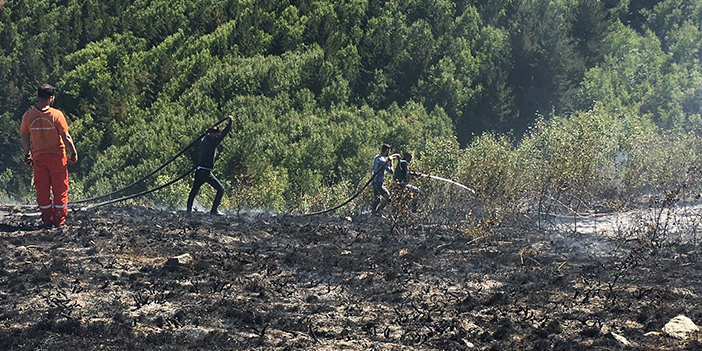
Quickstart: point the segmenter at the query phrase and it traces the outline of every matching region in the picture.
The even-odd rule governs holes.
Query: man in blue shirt
[[[389,156],[391,151],[391,146],[387,144],[383,144],[381,148],[381,153],[375,156],[372,171],[373,177],[371,181],[371,184],[373,188],[375,200],[372,205],[372,211],[373,215],[381,216],[384,208],[390,200],[390,194],[387,188],[384,186],[385,172],[393,174],[392,159],[400,155],[395,155]]]
[[[222,185],[212,173],[217,152],[217,148],[225,136],[230,132],[232,127],[233,117],[229,115],[228,124],[222,132],[217,126],[207,130],[206,135],[202,140],[200,144],[200,154],[197,169],[195,175],[195,180],[187,201],[187,213],[191,214],[194,200],[200,188],[205,183],[210,184],[217,192],[210,213],[216,215],[220,214],[217,210],[224,193],[224,189]]]

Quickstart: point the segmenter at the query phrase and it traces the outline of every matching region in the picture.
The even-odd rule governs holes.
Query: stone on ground
[[[672,337],[679,339],[686,339],[693,333],[699,331],[699,327],[689,318],[683,315],[679,315],[670,320],[662,329],[664,333]]]
[[[191,266],[194,262],[194,260],[192,256],[188,253],[170,258],[166,261],[165,266],[171,268],[181,266],[186,267]]]
[[[612,337],[623,345],[626,346],[631,346],[631,344],[625,337],[614,332],[611,332]]]

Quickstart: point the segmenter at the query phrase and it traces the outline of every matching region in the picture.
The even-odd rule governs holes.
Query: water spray
[[[470,192],[473,194],[476,194],[475,190],[457,182],[444,178],[432,175],[429,175],[418,173],[417,174],[423,177],[428,177],[432,179],[437,180],[451,184],[452,184]]]

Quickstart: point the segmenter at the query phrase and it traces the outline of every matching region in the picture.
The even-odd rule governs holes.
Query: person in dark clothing
[[[217,210],[224,193],[224,188],[212,172],[217,154],[217,148],[223,139],[230,132],[232,127],[233,117],[229,116],[228,124],[222,132],[216,126],[207,130],[206,135],[202,140],[200,144],[200,153],[194,183],[189,195],[187,203],[187,213],[191,214],[194,200],[200,188],[204,183],[208,183],[217,191],[210,213],[216,215],[220,214]]]
[[[381,152],[374,157],[374,161],[372,169],[372,173],[374,176],[371,181],[374,194],[374,201],[372,204],[372,214],[378,216],[382,216],[382,211],[387,204],[391,201],[390,193],[384,185],[385,173],[386,172],[393,174],[392,159],[400,156],[396,154],[392,155],[389,154],[392,150],[390,145],[384,143],[381,147]]]
[[[409,183],[409,176],[418,176],[415,172],[410,171],[409,164],[412,160],[413,156],[411,152],[404,152],[403,157],[399,162],[394,172],[393,177],[397,183],[401,190],[405,188],[411,191],[413,196],[412,205],[412,211],[416,213],[418,206],[418,200],[419,188],[410,184]]]

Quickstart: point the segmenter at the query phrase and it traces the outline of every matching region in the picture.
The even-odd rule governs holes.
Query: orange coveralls
[[[66,119],[62,112],[54,108],[50,107],[44,111],[34,108],[24,114],[20,128],[21,132],[30,134],[33,161],[34,183],[42,220],[46,224],[52,224],[56,226],[61,226],[65,224],[68,210],[68,181],[67,158],[65,152],[65,145],[60,135],[68,131]],[[51,197],[53,191],[53,203]]]

